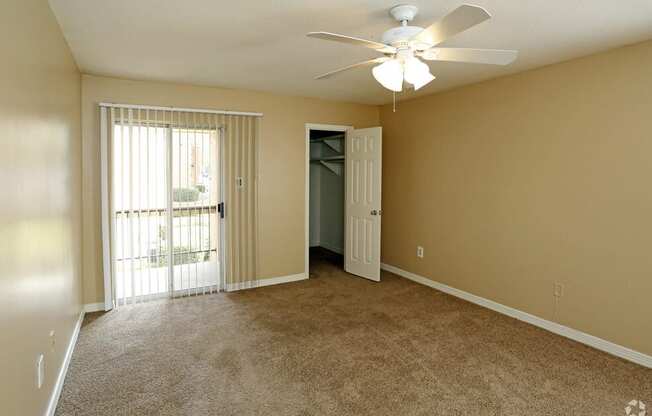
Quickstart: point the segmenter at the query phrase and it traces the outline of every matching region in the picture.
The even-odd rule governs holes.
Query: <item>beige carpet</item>
[[[486,415],[624,415],[625,404],[633,399],[642,399],[652,408],[652,371],[385,272],[379,284],[348,275],[323,259],[314,266],[311,280],[229,294],[216,294],[126,307],[111,313],[86,315],[57,410],[57,415]]]

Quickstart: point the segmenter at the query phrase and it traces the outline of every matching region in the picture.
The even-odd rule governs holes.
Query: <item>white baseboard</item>
[[[103,303],[91,303],[89,304],[84,304],[83,309],[84,313],[88,313],[101,311],[105,311],[105,304]]]
[[[50,397],[46,411],[45,416],[54,416],[58,402],[63,386],[68,369],[77,340],[85,314],[84,309],[80,313],[79,317],[74,329],[61,366],[55,382],[54,389]]]
[[[652,356],[645,354],[577,330],[495,302],[429,279],[387,264],[380,264],[382,269],[408,279],[473,303],[544,329],[624,359],[652,369]]]
[[[237,283],[231,283],[227,284],[226,292],[229,292],[246,289],[256,288],[261,287],[299,281],[308,279],[308,276],[304,273],[300,273],[298,274],[269,278]]]
[[[310,247],[316,247],[320,246],[320,242],[318,241],[310,241],[309,246]]]

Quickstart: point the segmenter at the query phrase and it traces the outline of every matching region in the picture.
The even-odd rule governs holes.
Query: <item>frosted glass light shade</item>
[[[372,73],[375,79],[384,87],[392,91],[398,92],[402,91],[403,77],[403,66],[397,59],[391,59],[373,68]]]
[[[404,71],[405,81],[413,85],[416,91],[430,82],[436,78],[431,74],[428,66],[417,58],[412,58],[406,60],[404,67]]]

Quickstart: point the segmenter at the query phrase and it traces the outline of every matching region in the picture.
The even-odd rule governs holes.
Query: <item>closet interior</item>
[[[310,130],[310,173],[309,196],[309,231],[311,272],[315,263],[326,260],[330,263],[343,267],[344,236],[345,150],[345,132],[318,130]]]

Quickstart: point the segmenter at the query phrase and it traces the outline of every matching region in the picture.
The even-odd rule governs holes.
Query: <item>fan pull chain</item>
[[[395,114],[396,110],[396,93],[397,92],[393,91],[393,111]]]

